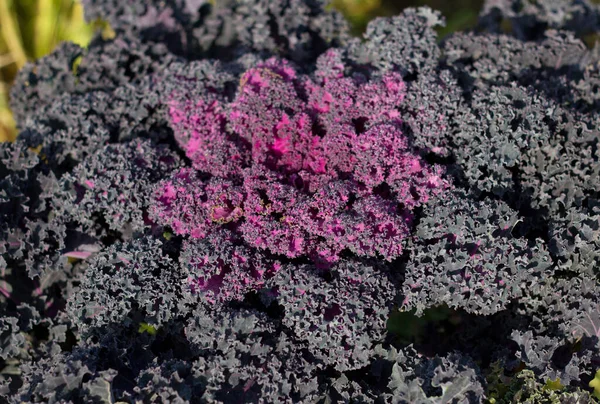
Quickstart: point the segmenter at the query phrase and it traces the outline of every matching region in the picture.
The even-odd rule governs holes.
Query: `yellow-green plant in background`
[[[589,387],[593,388],[594,390],[593,394],[596,398],[600,399],[600,370],[598,370],[595,375],[594,379],[592,379],[589,383]]]
[[[9,88],[19,69],[28,61],[34,60],[49,53],[62,41],[71,41],[84,47],[91,39],[93,32],[92,26],[84,22],[82,5],[76,0],[0,0],[0,141],[13,140],[16,133],[15,124],[8,106]]]
[[[330,4],[334,8],[342,12],[354,28],[356,34],[362,32],[369,21],[381,10],[382,6],[381,0],[332,0]]]

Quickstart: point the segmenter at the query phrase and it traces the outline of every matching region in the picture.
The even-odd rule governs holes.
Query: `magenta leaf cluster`
[[[449,189],[450,183],[442,177],[442,168],[428,164],[416,153],[402,130],[402,119],[398,108],[406,95],[406,85],[399,74],[390,72],[378,78],[369,79],[361,74],[345,75],[341,57],[337,51],[329,51],[318,60],[316,73],[309,75],[299,74],[288,61],[272,58],[251,68],[242,75],[234,98],[229,102],[220,94],[171,94],[169,111],[176,140],[192,163],[194,169],[184,169],[157,186],[150,214],[155,223],[170,226],[175,233],[201,239],[218,230],[225,228],[241,238],[249,246],[290,258],[307,257],[320,265],[331,266],[347,250],[364,257],[380,256],[390,261],[399,257],[411,228],[414,208]]]

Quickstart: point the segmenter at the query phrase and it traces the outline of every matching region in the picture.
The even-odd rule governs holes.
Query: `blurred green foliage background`
[[[100,23],[86,24],[83,18],[83,10],[79,0],[0,0],[0,141],[13,140],[16,135],[15,124],[8,106],[9,88],[18,70],[27,62],[43,56],[52,51],[56,45],[62,41],[72,41],[84,47],[89,41],[95,29],[99,29]],[[457,30],[468,28],[474,25],[483,0],[331,0],[331,5],[343,12],[352,24],[355,33],[360,34],[365,28],[369,20],[378,16],[386,16],[398,14],[403,8],[427,5],[442,11],[447,19],[447,25],[439,30],[441,35]]]

